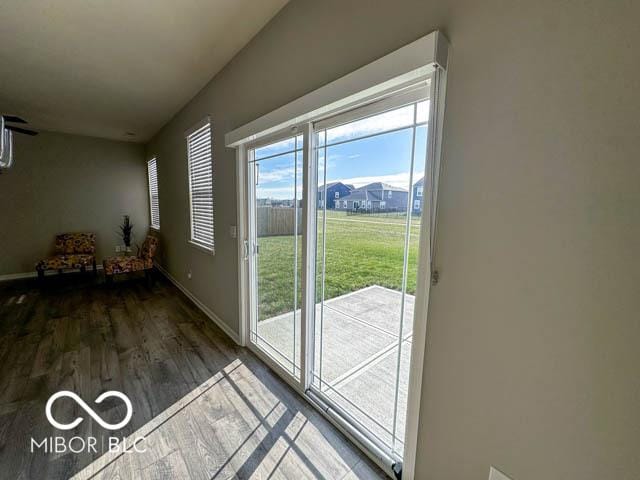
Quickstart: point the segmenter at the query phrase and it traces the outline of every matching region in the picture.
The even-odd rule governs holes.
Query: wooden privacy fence
[[[257,237],[285,235],[294,235],[295,231],[296,211],[297,210],[298,235],[302,233],[302,209],[290,207],[275,207],[263,206],[257,208],[256,216],[257,232]]]

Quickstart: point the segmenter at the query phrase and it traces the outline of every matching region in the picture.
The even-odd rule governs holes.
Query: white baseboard
[[[235,332],[212,311],[171,275],[168,271],[155,262],[155,267],[173,284],[184,294],[208,317],[225,333],[237,344],[240,345],[238,334]]]
[[[8,274],[0,275],[0,282],[15,280],[25,279],[30,278],[37,278],[37,273],[34,268],[34,271],[20,273]],[[80,269],[65,269],[64,272],[67,273],[80,272]],[[59,274],[54,270],[44,272],[46,276]],[[103,266],[101,264],[97,266],[97,270],[102,270]],[[86,271],[91,273],[91,267]]]
[[[20,280],[24,278],[29,278],[36,277],[38,274],[35,272],[25,272],[23,273],[9,273],[5,275],[0,275],[0,282],[6,282],[10,280]]]
[[[28,272],[20,273],[8,274],[0,275],[0,282],[7,281],[23,279],[36,277],[37,276],[37,272],[33,271],[35,272]]]

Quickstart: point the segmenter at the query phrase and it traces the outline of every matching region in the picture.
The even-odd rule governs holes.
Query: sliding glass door
[[[424,83],[332,117],[309,123],[257,144],[249,144],[246,151],[248,295],[249,346],[304,393],[340,417],[342,423],[389,458],[398,461],[403,458],[415,294],[422,221],[430,221],[424,209],[429,84]]]
[[[302,238],[302,169],[303,135],[294,135],[249,149],[248,163],[249,191],[249,247],[252,254],[250,263],[252,299],[251,304],[250,341],[294,378],[299,380],[301,371],[300,346],[300,278]]]
[[[413,319],[413,312],[426,154],[427,86],[314,124],[318,174],[316,297],[313,382],[312,388],[316,394],[343,414],[372,441],[397,458],[402,458]]]

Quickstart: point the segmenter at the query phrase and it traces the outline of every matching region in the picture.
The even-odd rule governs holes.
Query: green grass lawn
[[[379,285],[397,290],[401,290],[404,247],[405,217],[361,215],[348,216],[343,212],[327,211],[326,228],[325,283],[324,298],[329,299],[373,285]],[[258,259],[258,296],[260,320],[294,310],[294,288],[295,236],[273,236],[258,238],[260,252]],[[419,235],[420,219],[413,217],[412,222],[409,250],[407,293],[415,294],[417,262],[417,248]],[[318,256],[316,295],[318,302],[321,298],[322,246],[322,217],[318,221]],[[298,309],[300,304],[301,237],[298,237]]]

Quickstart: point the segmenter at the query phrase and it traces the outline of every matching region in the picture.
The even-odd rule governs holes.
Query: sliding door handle
[[[244,240],[243,243],[243,260],[248,260],[249,254],[249,244],[247,240]]]

